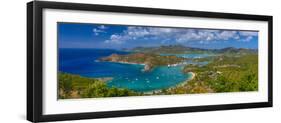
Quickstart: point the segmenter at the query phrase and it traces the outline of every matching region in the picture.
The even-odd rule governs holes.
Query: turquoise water
[[[143,65],[129,64],[116,63],[110,62],[99,62],[98,59],[104,57],[108,56],[114,53],[119,54],[129,54],[129,52],[118,51],[114,50],[102,49],[59,49],[59,71],[73,74],[77,74],[86,77],[94,78],[105,77],[112,77],[113,79],[107,82],[107,86],[114,87],[126,88],[141,92],[144,92],[156,90],[168,88],[176,85],[190,78],[192,74],[186,74],[182,73],[183,65],[180,65],[172,67],[163,66],[154,68],[149,72],[144,72],[141,70],[145,67]]]
[[[183,67],[184,66],[169,67],[163,66],[154,68],[152,71],[148,72],[144,72],[142,71],[143,67],[142,65],[126,65],[127,67],[131,67],[128,69],[135,69],[134,74],[128,73],[131,71],[125,72],[123,73],[118,76],[114,77],[114,79],[113,80],[108,82],[109,87],[110,86],[120,87],[124,87],[137,91],[142,91],[140,92],[155,90],[162,89],[177,85],[178,84],[182,82],[191,77],[191,74],[183,74],[181,71]]]

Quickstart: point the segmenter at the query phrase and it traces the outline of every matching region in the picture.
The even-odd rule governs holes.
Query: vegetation
[[[110,87],[107,86],[106,83],[100,80],[92,78],[87,78],[76,75],[64,73],[59,73],[59,89],[58,87],[59,93],[59,99],[64,99],[83,98],[89,98],[108,97],[114,97],[131,96],[135,96],[140,95],[140,94],[131,90],[122,88]]]
[[[254,91],[258,90],[258,54],[249,54],[247,55],[243,55],[239,57],[220,56],[216,58],[208,64],[204,66],[190,65],[185,66],[182,72],[194,72],[196,75],[194,79],[188,82],[181,86],[176,86],[178,87],[168,89],[168,94],[195,93],[200,93],[223,92],[233,92]]]
[[[193,53],[204,54],[208,53],[223,54],[250,54],[255,53],[258,51],[254,49],[236,48],[232,47],[228,47],[221,49],[204,49],[200,48],[188,47],[181,45],[167,45],[169,46],[151,47],[138,47],[134,48],[131,50],[130,51],[136,52],[149,53],[166,54],[188,54]]]
[[[132,50],[132,51],[137,52],[149,53],[166,54],[175,54],[192,53],[206,53],[209,51],[207,50],[198,48],[186,47],[182,45],[169,45],[169,46],[153,47],[137,47],[133,49]]]
[[[119,62],[128,63],[145,64],[145,71],[149,71],[155,67],[165,65],[169,65],[181,63],[187,60],[191,60],[194,62],[208,62],[208,64],[204,65],[189,64],[184,66],[182,72],[186,73],[191,72],[195,74],[194,78],[174,87],[168,88],[147,93],[137,92],[124,88],[108,87],[106,83],[107,78],[98,79],[96,78],[88,78],[66,73],[59,73],[59,99],[84,98],[113,97],[129,96],[152,95],[181,94],[208,93],[231,92],[256,91],[258,90],[258,55],[256,50],[229,48],[209,50],[204,50],[196,48],[191,48],[180,46],[164,46],[157,48],[145,48],[139,47],[134,49],[132,54],[123,55],[113,54],[110,56],[99,59],[102,61]],[[170,55],[166,56],[160,55],[159,52],[164,53],[183,53],[192,53],[213,53],[217,55],[201,58],[197,58],[189,59],[178,57],[174,55]]]
[[[123,55],[113,54],[107,57],[99,59],[102,61],[109,61],[114,62],[127,63],[144,64],[145,64],[145,71],[149,71],[155,67],[159,66],[175,64],[183,62],[186,59],[184,58],[178,57],[173,55],[165,56],[160,55],[152,53],[131,53],[133,54]]]

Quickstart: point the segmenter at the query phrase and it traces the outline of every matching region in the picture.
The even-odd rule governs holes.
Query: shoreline
[[[145,64],[140,63],[126,62],[120,61],[116,62],[111,61],[111,62],[116,63],[124,64],[137,65],[147,65]]]
[[[196,74],[193,72],[188,72],[188,74],[191,74],[191,77],[184,81],[174,86],[167,88],[167,90],[174,89],[174,88],[183,86],[189,81],[193,80],[195,78]],[[156,94],[161,93],[162,89],[159,89],[157,90],[156,90],[145,92],[142,93],[150,95],[154,93]]]
[[[196,75],[194,72],[187,72],[190,73],[192,76],[190,80],[194,79]]]
[[[180,83],[175,86],[169,88],[167,89],[172,89],[176,87],[181,87],[185,85],[186,84],[188,83],[186,82],[193,80],[195,78],[196,74],[193,72],[189,72],[187,73],[191,74],[191,78],[188,79]]]
[[[135,65],[139,65],[144,66],[143,72],[144,71],[149,71],[153,69],[155,67],[150,68],[147,70],[145,70],[148,65],[144,63],[136,63],[132,62],[118,61],[103,61],[95,60],[95,62],[104,62],[115,63],[122,64]],[[171,67],[176,67],[181,65],[185,65],[187,63],[183,62],[179,62],[181,63],[171,64],[166,65],[168,66],[164,65],[162,66]]]
[[[94,60],[96,62],[108,62],[113,63],[128,64],[137,65],[141,65],[145,66],[147,64],[143,63],[136,63],[132,62],[120,61],[108,61]],[[174,67],[187,64],[186,62],[179,62],[179,63],[164,65],[162,66],[173,67]]]
[[[137,63],[130,62],[116,61],[105,61],[95,60],[95,62],[105,62],[116,63],[123,64],[136,65],[145,65],[147,64]]]
[[[97,78],[94,78],[101,81],[105,83],[107,83],[109,81],[113,80],[113,77],[101,77]]]

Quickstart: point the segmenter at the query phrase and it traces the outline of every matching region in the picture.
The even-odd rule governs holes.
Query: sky
[[[229,47],[258,49],[258,31],[225,30],[219,29],[210,29],[188,28],[166,27],[140,26],[114,25],[93,24],[73,23],[58,23],[58,36],[59,48],[78,48],[117,49],[124,49],[122,48],[130,49],[136,47],[152,47],[172,45],[183,45],[189,47],[194,47],[208,49],[219,49]]]

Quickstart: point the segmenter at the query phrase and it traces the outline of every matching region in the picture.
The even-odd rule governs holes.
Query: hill
[[[220,49],[207,49],[191,47],[187,47],[182,45],[167,45],[169,46],[151,47],[137,47],[130,50],[131,52],[135,52],[152,53],[164,54],[166,53],[173,54],[177,54],[200,53],[220,53],[226,54],[224,53],[235,54],[244,54],[253,53],[257,53],[257,49],[253,49],[241,48],[228,47]]]

